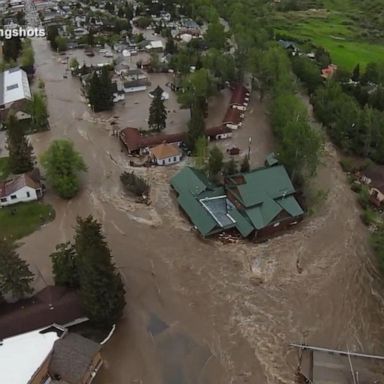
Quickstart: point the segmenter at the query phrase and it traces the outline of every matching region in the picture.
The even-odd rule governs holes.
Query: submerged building
[[[177,200],[179,205],[204,238],[224,231],[237,230],[242,236],[256,240],[264,239],[295,225],[302,220],[304,212],[296,198],[296,192],[284,166],[277,164],[276,165],[259,168],[246,173],[240,173],[224,178],[224,184],[219,186],[212,183],[200,170],[187,166],[171,179],[171,185],[177,195]]]

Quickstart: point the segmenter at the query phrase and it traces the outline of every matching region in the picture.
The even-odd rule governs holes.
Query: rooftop
[[[4,182],[0,182],[0,197],[5,197],[10,195],[11,194],[16,192],[24,187],[28,186],[29,187],[35,189],[40,189],[41,185],[37,182],[32,179],[30,175],[26,174],[16,175],[13,179],[8,180]]]
[[[203,236],[209,235],[217,232],[235,227],[246,238],[252,231],[263,229],[272,223],[281,212],[294,218],[299,217],[304,213],[294,195],[295,190],[284,167],[280,165],[274,165],[273,167],[259,168],[247,173],[241,173],[225,178],[224,187],[220,187],[211,183],[201,171],[190,167],[185,167],[171,179],[171,185],[178,195],[177,201]]]
[[[45,288],[29,299],[17,301],[17,303],[0,305],[0,340],[9,337],[45,327],[54,323],[64,326],[76,320],[86,320],[84,312],[82,308],[80,298],[76,292],[62,287],[50,286]]]
[[[6,104],[25,99],[31,99],[31,93],[28,80],[27,75],[25,71],[19,68],[13,68],[0,73],[0,105]]]
[[[22,334],[2,340],[0,344],[0,382],[6,384],[24,384],[28,383],[34,374],[48,356],[51,351],[56,340],[60,338],[63,331],[55,327],[51,327],[45,330],[41,329]]]
[[[182,154],[181,153],[180,149],[176,146],[171,144],[163,143],[156,146],[151,149],[151,153],[156,157],[156,159],[160,160],[175,156],[179,156]]]
[[[62,338],[55,341],[53,352],[49,367],[49,372],[52,377],[56,377],[57,375],[66,382],[75,384],[76,383],[80,383],[86,373],[91,365],[94,357],[101,350],[101,345],[91,340],[74,333],[68,333]]]

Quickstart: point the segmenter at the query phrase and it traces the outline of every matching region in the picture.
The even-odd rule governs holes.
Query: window
[[[10,196],[12,200],[17,198],[17,196],[16,195],[12,195]]]
[[[18,88],[18,84],[13,84],[11,85],[6,87],[7,92],[8,91],[10,90],[17,89]]]
[[[173,161],[176,161],[177,160],[176,157],[173,157]]]
[[[29,199],[30,195],[30,192],[27,191],[26,194],[26,195]]]
[[[0,201],[3,202],[7,202],[7,198],[1,198]]]

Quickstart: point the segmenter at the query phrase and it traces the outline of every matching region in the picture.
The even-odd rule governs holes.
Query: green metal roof
[[[227,205],[228,213],[236,222],[229,225],[224,224],[225,206],[217,205],[214,200],[203,200],[209,206],[205,207],[198,199],[214,198],[226,195],[225,188],[213,185],[202,172],[194,168],[186,167],[171,179],[171,184],[178,193],[178,202],[202,235],[206,236],[235,226],[242,236],[247,237],[254,229],[259,230],[267,226],[284,210],[293,218],[302,215],[303,211],[293,195],[295,190],[284,167],[280,164],[272,167],[260,168],[250,172],[236,175],[236,177],[243,176],[246,183],[238,185],[234,182],[225,186],[232,189],[244,206],[244,211],[238,211],[234,206],[230,207]]]
[[[178,202],[185,212],[189,217],[192,222],[203,236],[206,236],[212,232],[218,225],[216,222],[195,197],[189,193],[183,193],[177,198]]]
[[[236,221],[235,225],[237,229],[241,234],[243,237],[247,237],[254,229],[253,225],[249,222],[249,220],[245,217],[236,209],[233,209],[229,211],[230,216]]]
[[[298,203],[296,199],[292,196],[288,196],[275,201],[283,208],[293,217],[299,216],[303,214],[304,212]]]
[[[265,224],[262,213],[260,207],[261,206],[256,206],[252,208],[250,208],[245,211],[247,216],[255,228],[259,230],[265,226]]]
[[[190,167],[185,167],[179,172],[174,176],[172,177],[170,182],[172,186],[179,194],[187,192],[191,193],[196,196],[197,196],[208,189],[214,189],[215,187],[200,170]]]
[[[266,195],[273,199],[289,195],[295,192],[294,188],[286,170],[283,165],[278,165],[271,167],[259,168],[247,173],[241,174],[245,179],[245,183],[241,185],[237,186],[242,202],[245,207],[250,207],[261,203],[265,201]]]

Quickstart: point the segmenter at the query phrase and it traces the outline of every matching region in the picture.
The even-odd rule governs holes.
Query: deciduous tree
[[[31,100],[27,104],[27,112],[31,115],[32,121],[32,128],[38,131],[47,129],[48,125],[48,113],[45,100],[41,92],[33,94]]]
[[[67,140],[55,140],[41,157],[41,162],[46,171],[47,179],[51,184],[54,189],[62,198],[69,199],[75,196],[79,189],[78,173],[82,171],[86,171],[86,166],[80,154],[74,150],[73,143]]]

